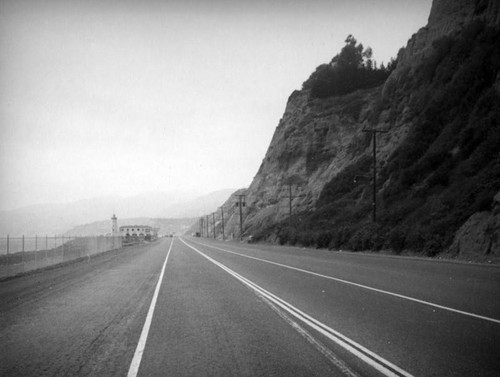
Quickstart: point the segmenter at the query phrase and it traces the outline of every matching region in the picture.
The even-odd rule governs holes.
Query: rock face
[[[462,28],[466,25],[475,20],[482,20],[488,25],[497,27],[500,23],[500,2],[496,0],[434,0],[432,6],[427,26],[423,27],[409,39],[406,47],[401,49],[398,54],[398,66],[388,79],[384,87],[383,93],[386,94],[386,88],[391,86],[398,85],[405,76],[412,74],[414,70],[430,52],[434,40],[449,35]]]
[[[464,259],[472,258],[476,260],[478,255],[485,259],[491,260],[500,259],[500,190],[495,197],[492,210],[475,213],[468,220],[457,232],[453,243],[449,250],[450,253]]]
[[[398,57],[398,67],[393,75],[393,79],[398,77],[402,71],[413,68],[419,64],[429,51],[433,41],[439,38],[450,34],[462,28],[469,23],[475,20],[482,20],[488,25],[500,25],[500,2],[496,0],[434,0],[432,6],[430,15],[428,20],[428,24],[411,37],[406,47],[399,52]]]
[[[373,126],[369,119],[380,98],[382,86],[367,90],[360,90],[345,96],[322,99],[313,99],[307,90],[296,91],[290,96],[283,116],[279,123],[260,169],[246,192],[248,209],[244,225],[247,234],[252,234],[253,230],[287,218],[290,214],[290,193],[292,212],[314,209],[318,198],[326,183],[345,168],[372,153],[371,133],[363,132]],[[375,125],[377,129],[391,131],[377,138],[377,156],[380,162],[386,160],[390,153],[404,138],[411,124],[402,101],[400,114],[394,119],[389,119],[389,113],[383,111]]]
[[[367,115],[375,99],[380,93],[380,87],[366,91],[360,91],[344,97],[322,100],[311,99],[307,91],[296,91],[290,97],[284,114],[276,130],[268,150],[259,170],[247,192],[247,199],[249,212],[246,218],[245,227],[250,230],[253,225],[258,226],[280,220],[289,215],[290,189],[292,196],[292,209],[309,209],[313,207],[325,183],[346,166],[359,158],[364,150],[369,146],[370,140],[366,133],[362,132],[363,124],[367,122]]]

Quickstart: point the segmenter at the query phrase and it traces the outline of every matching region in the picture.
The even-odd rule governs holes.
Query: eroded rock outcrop
[[[289,204],[290,184],[292,185],[293,209],[308,209],[313,207],[325,183],[346,166],[359,158],[370,143],[368,135],[362,132],[363,124],[367,123],[367,117],[375,99],[380,95],[380,87],[371,90],[359,91],[346,96],[323,100],[311,99],[308,91],[296,91],[290,97],[283,117],[280,121],[265,157],[258,172],[247,191],[248,212],[245,225],[250,233],[252,227],[280,220],[289,214]]]
[[[433,2],[427,26],[423,27],[409,39],[406,47],[400,50],[398,57],[398,66],[395,72],[393,72],[391,79],[396,80],[403,74],[419,65],[424,58],[429,54],[433,41],[444,36],[450,35],[475,20],[482,20],[487,25],[495,26],[500,24],[500,2],[496,0],[435,0]]]
[[[500,190],[495,197],[491,211],[486,211],[478,212],[471,216],[462,226],[456,234],[453,244],[449,249],[449,253],[454,256],[458,256],[462,259],[472,259],[477,260],[478,255],[480,259],[489,260],[500,260]]]

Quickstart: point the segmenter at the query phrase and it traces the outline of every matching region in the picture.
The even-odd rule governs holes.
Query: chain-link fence
[[[20,273],[90,256],[96,254],[111,250],[117,249],[122,247],[122,239],[118,236],[69,237],[67,236],[58,236],[8,237],[0,237],[0,278],[15,275]]]

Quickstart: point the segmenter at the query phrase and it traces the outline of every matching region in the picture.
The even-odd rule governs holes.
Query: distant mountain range
[[[120,225],[120,219],[140,218],[157,219],[162,218],[174,219],[198,217],[222,204],[235,189],[224,189],[199,197],[178,191],[158,192],[151,192],[128,197],[106,196],[87,199],[69,203],[47,204],[34,205],[18,209],[6,211],[0,211],[0,235],[11,235],[62,234],[77,226],[102,221],[108,221],[114,213],[117,217]]]

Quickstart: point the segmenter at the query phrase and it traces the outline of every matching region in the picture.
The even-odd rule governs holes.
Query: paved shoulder
[[[111,375],[125,375],[134,351],[169,242],[165,240],[149,245],[127,248],[117,253],[110,253],[86,262],[78,263],[18,278],[0,283],[0,355],[0,375],[7,376],[21,375],[26,376]]]

